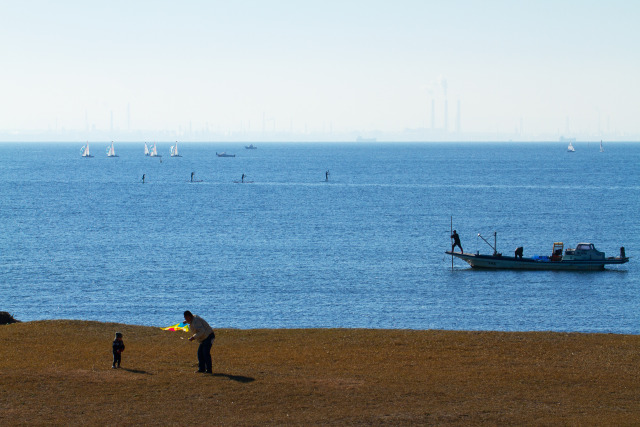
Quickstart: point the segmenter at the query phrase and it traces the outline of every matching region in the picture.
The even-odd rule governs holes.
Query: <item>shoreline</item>
[[[559,424],[628,424],[640,422],[639,336],[595,333],[450,331],[438,330],[319,329],[217,329],[212,352],[215,375],[203,377],[193,374],[197,345],[187,341],[188,333],[163,331],[155,327],[72,320],[42,320],[0,326],[0,393],[0,401],[5,402],[0,422],[16,424],[103,424],[109,422],[132,424],[222,424],[245,425],[268,424]],[[116,329],[124,334],[125,349],[121,370],[111,370],[110,345]],[[201,403],[202,411],[192,411],[193,401]]]

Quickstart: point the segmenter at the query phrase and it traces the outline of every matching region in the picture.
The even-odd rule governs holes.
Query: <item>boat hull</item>
[[[481,269],[497,269],[520,270],[551,270],[574,271],[593,271],[604,270],[606,265],[619,264],[623,264],[629,261],[629,258],[613,257],[597,260],[567,260],[555,261],[539,260],[531,258],[518,258],[506,256],[502,256],[471,254],[458,253],[447,251],[446,254],[454,256],[468,263],[472,268]]]

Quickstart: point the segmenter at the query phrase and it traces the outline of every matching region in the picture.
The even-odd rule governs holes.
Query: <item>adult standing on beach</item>
[[[193,314],[188,310],[184,312],[184,319],[189,325],[189,330],[194,333],[189,339],[189,341],[198,340],[200,343],[197,353],[199,369],[195,373],[212,373],[212,361],[210,352],[215,336],[214,332],[207,322],[202,318]]]

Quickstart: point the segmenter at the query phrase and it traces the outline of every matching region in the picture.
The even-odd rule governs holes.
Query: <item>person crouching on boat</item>
[[[457,246],[460,248],[460,252],[463,253],[464,253],[461,244],[459,236],[456,231],[457,230],[453,230],[453,235],[452,233],[451,237],[453,240],[453,242],[451,252],[453,252],[455,247]]]
[[[523,257],[523,247],[518,247],[515,251],[515,258],[519,258],[522,259]]]

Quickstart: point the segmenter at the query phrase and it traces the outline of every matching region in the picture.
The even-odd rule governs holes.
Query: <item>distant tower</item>
[[[461,106],[459,98],[457,101],[456,124],[455,125],[455,127],[456,133],[460,133],[461,127]]]
[[[431,103],[431,130],[434,131],[435,129],[435,99],[432,98]]]
[[[444,132],[447,132],[448,130],[448,101],[445,97],[444,106]]]
[[[523,129],[523,119],[521,116],[520,120],[520,124],[519,131],[520,136],[522,136],[524,132]]]

